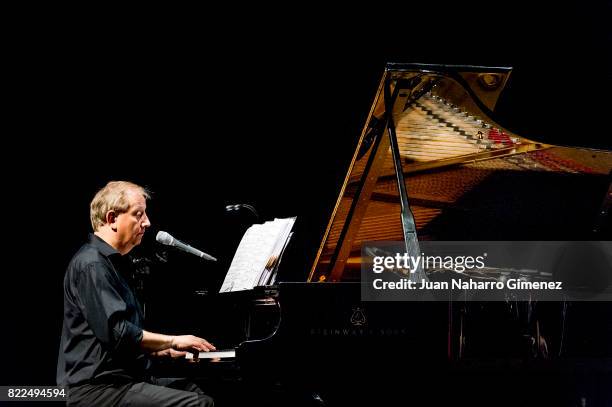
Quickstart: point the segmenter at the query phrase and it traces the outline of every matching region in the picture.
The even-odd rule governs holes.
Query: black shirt
[[[67,269],[64,280],[64,318],[57,367],[57,384],[63,386],[73,386],[77,384],[143,380],[148,362],[140,347],[143,333],[143,316],[138,302],[125,277],[126,270],[129,266],[127,257],[122,255],[99,237],[92,234],[88,243],[84,244],[71,260]]]

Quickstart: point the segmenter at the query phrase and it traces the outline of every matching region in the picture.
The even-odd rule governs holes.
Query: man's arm
[[[168,349],[173,349],[179,351],[200,352],[198,351],[206,352],[217,349],[214,346],[204,339],[191,335],[187,335],[173,336],[150,332],[143,329],[142,339],[140,343],[141,349],[146,352],[156,352]]]
[[[140,344],[142,340],[143,332],[142,328],[126,319],[128,307],[125,301],[117,289],[114,279],[114,271],[104,262],[94,262],[86,265],[84,269],[77,274],[74,285],[74,298],[89,326],[97,338],[114,352],[118,352],[122,354],[131,354],[140,350]]]
[[[147,353],[162,351],[169,349],[193,352],[215,350],[214,346],[205,340],[191,335],[171,336],[146,331],[140,327],[126,320],[124,316],[127,309],[127,305],[112,283],[112,272],[105,263],[94,263],[89,265],[89,269],[81,275],[77,283],[77,298],[83,313],[94,333],[103,343],[108,344],[116,351],[125,352],[133,352],[139,349]]]

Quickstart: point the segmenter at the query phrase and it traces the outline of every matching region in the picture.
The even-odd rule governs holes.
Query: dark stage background
[[[2,159],[4,224],[2,304],[2,384],[40,385],[53,383],[62,314],[62,279],[67,262],[89,233],[88,204],[95,191],[111,179],[127,179],[148,186],[154,193],[148,209],[154,226],[220,258],[218,266],[175,254],[176,268],[157,278],[169,283],[152,294],[179,310],[182,289],[219,286],[241,234],[252,220],[248,214],[227,214],[223,206],[232,203],[254,204],[264,220],[298,215],[297,233],[283,265],[281,279],[305,280],[387,61],[514,66],[515,70],[498,108],[502,122],[522,136],[547,142],[611,148],[608,127],[610,56],[609,8],[604,4],[573,3],[537,10],[528,5],[493,8],[488,4],[441,16],[441,11],[381,9],[362,19],[306,13],[299,19],[236,21],[233,16],[222,28],[210,28],[211,14],[203,21],[152,20],[141,27],[131,21],[92,24],[87,18],[73,24],[52,23],[37,31],[37,24],[24,25],[15,35],[24,43],[14,44],[15,96],[12,102],[13,124],[5,134]],[[189,308],[187,315],[208,312]]]

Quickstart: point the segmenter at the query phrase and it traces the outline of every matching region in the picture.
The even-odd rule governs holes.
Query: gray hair
[[[146,189],[136,184],[126,181],[111,181],[104,187],[97,192],[90,204],[90,218],[93,230],[96,231],[106,223],[106,214],[110,211],[114,211],[118,214],[127,212],[129,208],[129,204],[127,196],[127,191],[135,191],[142,194],[145,199],[150,199],[150,192]]]

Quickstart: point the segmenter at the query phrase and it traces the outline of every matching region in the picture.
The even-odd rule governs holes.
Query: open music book
[[[295,217],[283,219],[276,219],[260,224],[252,225],[244,234],[235,254],[227,274],[220,290],[221,293],[226,292],[246,290],[252,289],[256,286],[262,286],[273,284],[276,277],[276,273],[283,253],[292,235],[291,231],[296,219]]]

